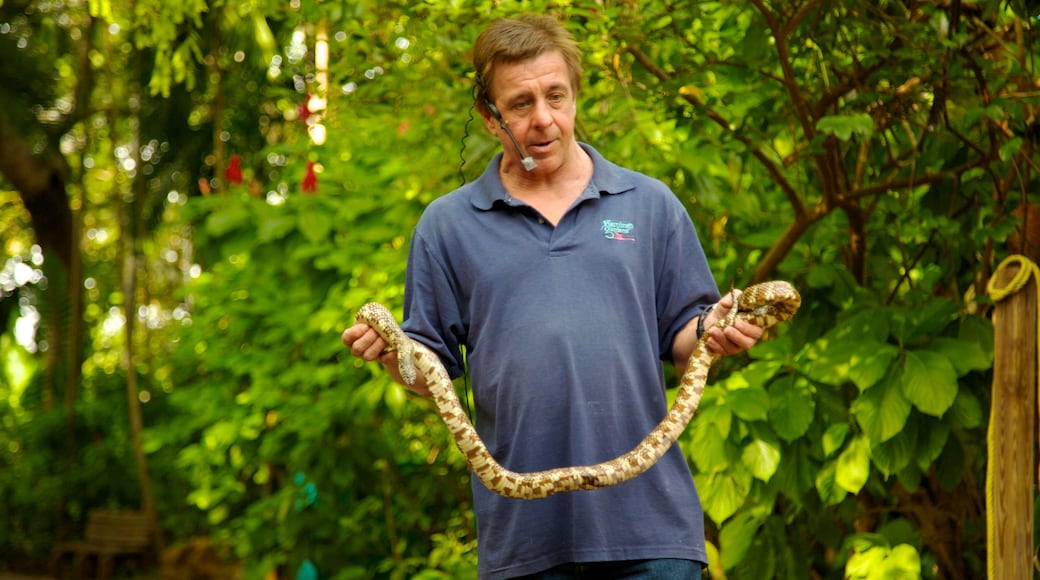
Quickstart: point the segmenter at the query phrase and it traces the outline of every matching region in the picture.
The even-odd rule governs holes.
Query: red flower
[[[307,164],[306,173],[300,187],[304,193],[316,193],[318,189],[318,183],[317,176],[314,169],[315,161],[308,161]]]
[[[305,123],[311,114],[308,103],[311,96],[310,94],[307,94],[304,100],[299,104],[298,109],[298,117],[301,121]]]
[[[229,184],[241,184],[243,181],[243,176],[240,164],[240,156],[237,154],[233,154],[230,159],[230,163],[226,170],[225,175]]]

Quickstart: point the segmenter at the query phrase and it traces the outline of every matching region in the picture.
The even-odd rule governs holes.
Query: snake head
[[[770,281],[757,284],[748,288],[741,294],[738,306],[741,313],[741,317],[765,329],[794,315],[801,304],[801,297],[795,288],[790,284],[784,281]]]
[[[416,379],[416,372],[413,343],[401,329],[396,320],[386,307],[378,303],[373,302],[364,305],[357,313],[356,320],[369,325],[388,344],[383,352],[391,352],[396,351],[398,356],[398,367],[402,380],[409,386],[413,385]]]
[[[409,339],[402,344],[398,345],[398,368],[402,378],[406,384],[410,386],[414,384],[416,379],[416,369],[414,359],[414,349]]]

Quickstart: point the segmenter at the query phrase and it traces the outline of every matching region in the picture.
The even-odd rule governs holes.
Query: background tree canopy
[[[475,540],[466,467],[429,402],[406,394],[377,368],[351,359],[338,338],[359,305],[374,299],[399,308],[410,233],[425,204],[480,172],[497,148],[474,120],[469,49],[478,30],[492,18],[528,11],[558,15],[581,41],[587,78],[579,98],[579,135],[614,161],[664,180],[690,210],[722,289],[777,277],[791,281],[803,292],[803,310],[774,339],[722,364],[682,440],[707,512],[713,578],[975,578],[984,575],[986,435],[993,350],[985,285],[998,262],[1012,251],[1036,257],[1040,78],[1037,72],[1039,4],[1033,0],[674,1],[316,1],[2,0],[0,9],[0,200],[4,263],[0,278],[0,535],[1,569],[39,570],[56,540],[77,536],[90,507],[134,507],[155,515],[169,547],[203,536],[250,577],[315,568],[323,578],[455,578],[475,575]]]

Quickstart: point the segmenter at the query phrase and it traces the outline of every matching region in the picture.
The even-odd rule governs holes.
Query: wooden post
[[[1015,580],[1032,577],[1034,514],[1033,501],[1039,475],[1034,469],[1036,464],[1038,367],[1037,322],[1037,283],[1035,266],[1027,260],[1022,264],[1003,263],[994,275],[989,291],[997,302],[993,313],[994,333],[994,358],[992,396],[988,441],[988,459],[986,489],[987,517],[987,564],[989,580]],[[1028,278],[1019,290],[1012,290],[1001,298],[993,288],[1010,289],[1015,282],[1022,283],[1022,275]]]

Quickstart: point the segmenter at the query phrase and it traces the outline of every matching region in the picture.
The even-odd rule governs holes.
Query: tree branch
[[[784,193],[792,207],[796,217],[801,216],[805,213],[805,207],[801,199],[789,181],[783,174],[778,166],[769,159],[751,139],[735,131],[731,123],[716,111],[709,107],[692,92],[680,90],[679,95],[695,108],[701,110],[714,122],[721,127],[735,139],[746,145],[748,149],[752,154],[766,170]],[[638,48],[628,44],[625,49],[650,73],[663,82],[671,80],[670,75],[658,67]]]

